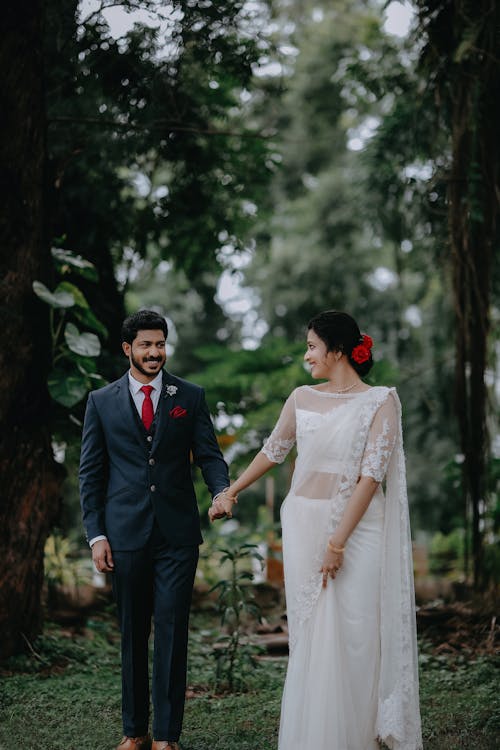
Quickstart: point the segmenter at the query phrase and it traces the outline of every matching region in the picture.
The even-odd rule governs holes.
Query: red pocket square
[[[175,406],[170,410],[169,415],[173,418],[182,418],[187,416],[187,410],[184,408],[180,406]]]

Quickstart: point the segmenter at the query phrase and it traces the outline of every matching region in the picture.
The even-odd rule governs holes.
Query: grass
[[[63,633],[54,625],[34,645],[35,653],[13,659],[3,671],[0,686],[0,749],[5,750],[17,747],[27,750],[112,750],[121,738],[120,709],[120,674],[117,635],[111,618],[89,621],[84,637]],[[286,658],[265,661],[250,679],[247,692],[229,695],[214,695],[210,688],[214,666],[209,644],[214,623],[194,616],[189,679],[192,697],[187,702],[182,744],[183,750],[271,750],[276,748],[281,694],[286,664]],[[500,705],[498,686],[498,662],[484,656],[466,659],[462,656],[434,656],[430,644],[423,642],[421,652],[421,699],[425,750],[494,750],[499,747]]]
[[[482,656],[474,659],[467,659],[462,656],[434,656],[428,652],[427,644],[421,644],[420,661],[420,692],[425,750],[498,750],[500,746],[500,662],[498,658]]]

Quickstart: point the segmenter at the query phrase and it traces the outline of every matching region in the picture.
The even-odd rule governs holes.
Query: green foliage
[[[147,10],[151,25],[140,23],[119,39],[113,38],[100,8],[87,15],[81,13],[76,2],[61,4],[53,0],[46,4],[45,66],[47,73],[48,147],[54,192],[52,199],[51,233],[66,236],[68,245],[99,267],[99,284],[95,287],[89,274],[82,288],[92,308],[110,331],[110,353],[115,355],[119,346],[120,324],[125,312],[122,294],[132,279],[165,261],[179,274],[187,273],[194,295],[200,297],[205,328],[214,334],[223,317],[214,301],[221,243],[227,242],[237,251],[244,246],[246,233],[255,222],[253,206],[257,205],[269,179],[267,140],[250,123],[244,94],[254,87],[253,70],[266,44],[264,33],[258,41],[250,31],[252,13],[243,2],[194,3],[176,0],[167,9],[157,0],[118,3],[125,8]],[[162,288],[156,295],[153,304],[171,314],[169,297]],[[116,362],[107,360],[106,373],[116,371]]]
[[[33,290],[38,297],[53,309],[74,307],[75,303],[75,299],[73,294],[59,287],[52,293],[42,282],[34,281],[33,284]]]
[[[53,368],[49,376],[48,385],[52,398],[66,408],[70,408],[82,400],[90,389],[104,385],[106,381],[97,373],[97,367],[94,360],[101,354],[101,342],[94,332],[81,332],[70,317],[82,322],[105,338],[107,332],[103,325],[97,320],[84,295],[77,285],[68,281],[61,281],[52,293],[40,281],[33,281],[33,292],[50,307],[50,316]],[[66,250],[55,248],[52,253],[59,274],[63,276],[70,272],[88,278],[97,279],[96,268],[90,263]]]
[[[446,535],[439,532],[432,537],[429,547],[429,566],[430,572],[439,575],[443,575],[451,573],[452,571],[463,570],[464,550],[464,540],[465,534],[463,529],[458,528]]]
[[[492,540],[487,540],[484,546],[483,553],[484,557],[483,564],[483,582],[486,588],[498,588],[500,581],[500,539],[494,539]]]
[[[85,636],[63,634],[53,625],[48,627],[46,635],[34,642],[32,651],[3,665],[0,689],[0,744],[35,750],[41,746],[59,750],[85,745],[94,748],[114,747],[121,736],[119,635],[111,620],[102,618],[88,621]],[[188,686],[195,689],[195,697],[187,700],[182,744],[183,750],[247,750],[276,747],[282,690],[285,677],[286,658],[264,662],[252,679],[252,688],[249,692],[212,695],[209,690],[211,674],[206,667],[208,656],[206,638],[202,650],[198,645],[203,637],[209,638],[214,629],[213,619],[195,614],[191,619],[191,631],[197,635],[190,643],[190,667]],[[484,657],[468,660],[461,656],[436,655],[421,643],[420,670],[420,688],[425,750],[491,750],[496,744],[500,719],[500,704],[498,690],[498,659]]]
[[[66,310],[77,329],[98,334],[105,348],[98,371],[116,375],[124,290],[128,310],[153,306],[172,320],[173,370],[205,386],[220,434],[235,441],[226,450],[236,472],[271,429],[289,392],[310,379],[301,366],[303,332],[308,318],[320,309],[334,307],[350,310],[375,340],[376,367],[369,382],[397,385],[403,405],[409,488],[414,526],[447,532],[463,524],[461,477],[452,467],[459,452],[453,402],[454,326],[447,268],[448,227],[446,213],[449,155],[449,90],[444,85],[446,60],[453,59],[452,74],[475,55],[473,22],[448,55],[431,44],[425,52],[439,74],[431,79],[417,64],[423,38],[398,39],[383,32],[381,5],[357,1],[268,3],[255,16],[245,3],[173,3],[169,45],[165,48],[160,31],[140,25],[117,41],[98,11],[77,25],[74,3],[60,4],[47,2],[48,143],[53,186],[51,232],[63,236],[79,257],[58,250],[55,260],[65,276],[81,271],[78,286],[90,306],[74,305]],[[258,351],[242,351],[239,316],[228,317],[214,299],[220,273],[244,248],[253,256],[249,269],[239,273],[255,292],[254,310],[270,329]],[[78,405],[98,370],[89,356],[69,378],[63,360],[49,386],[55,397]],[[452,9],[436,4],[445,40],[452,41]],[[252,74],[269,61],[281,64],[281,76]],[[479,190],[476,157],[471,153],[469,176],[475,198]],[[275,471],[282,495],[289,479],[289,464]],[[139,3],[160,20],[164,10],[156,1]],[[67,300],[68,287],[60,285],[50,293]],[[110,330],[110,343],[104,342],[97,318]],[[199,483],[203,515],[210,498]],[[92,268],[82,256],[99,267],[99,282],[95,285]],[[436,110],[436,90],[444,107]],[[263,495],[257,486],[255,502]]]
[[[483,576],[483,526],[488,508],[487,486],[487,466],[490,456],[488,422],[499,406],[491,402],[487,390],[487,377],[490,318],[495,315],[498,304],[498,273],[493,270],[494,251],[498,244],[498,201],[492,189],[498,182],[500,163],[496,146],[500,120],[499,100],[496,95],[500,73],[500,62],[497,54],[500,23],[500,6],[487,0],[456,0],[452,2],[416,0],[415,5],[418,15],[419,57],[417,71],[426,81],[427,92],[434,102],[435,132],[445,134],[429,144],[428,154],[438,168],[440,180],[446,184],[446,190],[434,191],[436,211],[446,216],[453,299],[456,318],[454,337],[456,344],[456,410],[460,432],[460,442],[464,456],[462,478],[464,504],[467,508],[466,520],[471,529],[472,552],[475,585],[480,587]]]
[[[498,697],[498,673],[500,665],[496,657],[481,657],[468,662],[462,657],[435,656],[421,653],[420,660],[421,675],[420,686],[422,716],[425,747],[430,749],[465,750],[472,747],[482,750],[491,750],[495,745],[500,725],[500,705]]]
[[[297,51],[286,67],[287,74],[270,114],[265,110],[266,121],[274,114],[277,133],[273,143],[283,162],[271,185],[268,208],[271,218],[263,221],[252,263],[243,274],[260,299],[259,312],[271,331],[262,343],[271,345],[275,337],[285,338],[290,349],[303,338],[306,321],[320,309],[346,309],[374,339],[376,367],[369,381],[397,386],[403,406],[409,489],[414,527],[448,529],[463,522],[462,496],[446,482],[446,469],[459,451],[453,399],[454,357],[454,323],[447,275],[443,268],[448,229],[444,201],[448,183],[442,177],[445,156],[430,157],[441,148],[446,154],[448,134],[436,128],[435,103],[417,66],[418,46],[414,39],[400,40],[383,32],[381,9],[376,3],[340,2],[318,4],[278,3],[277,22],[283,30],[288,22],[295,24],[292,39]]]
[[[243,630],[244,620],[250,617],[260,619],[260,612],[249,583],[253,578],[253,574],[247,570],[241,570],[241,563],[254,559],[262,563],[262,557],[257,551],[257,546],[252,544],[235,545],[221,548],[220,565],[229,564],[229,577],[220,579],[213,587],[212,591],[218,591],[218,599],[217,606],[221,624],[228,632],[217,638],[215,651],[216,663],[216,688],[231,691],[245,689],[248,676],[258,665],[255,656],[259,649],[243,639]]]
[[[63,276],[72,270],[74,270],[81,276],[91,281],[98,282],[98,276],[97,270],[93,264],[79,255],[75,255],[68,251],[55,246],[52,250],[53,257],[59,272]]]
[[[67,537],[63,537],[57,530],[46,539],[44,554],[44,565],[45,577],[49,586],[60,585],[75,585],[79,583],[81,579],[79,572],[78,566],[75,561],[71,556],[76,550],[75,546]]]

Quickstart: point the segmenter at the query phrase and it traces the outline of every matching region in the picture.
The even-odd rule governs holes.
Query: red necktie
[[[144,394],[144,398],[142,406],[142,421],[147,431],[149,431],[154,417],[154,410],[152,401],[151,397],[151,393],[155,387],[147,385],[148,386],[144,386],[140,389]]]

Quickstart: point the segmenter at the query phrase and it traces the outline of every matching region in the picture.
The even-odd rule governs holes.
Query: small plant
[[[429,551],[430,565],[429,565],[431,573],[439,575],[445,575],[460,569],[462,564],[464,551],[464,534],[462,529],[456,529],[446,535],[438,532],[432,538]]]
[[[57,274],[61,280],[53,292],[39,281],[33,281],[33,290],[37,297],[50,307],[50,327],[52,346],[52,360],[53,368],[50,374],[48,384],[50,395],[55,401],[68,408],[72,407],[83,399],[88,391],[106,384],[105,380],[98,374],[96,360],[101,352],[101,345],[97,333],[104,339],[108,335],[105,326],[96,318],[79,286],[66,280],[69,274],[94,282],[99,278],[94,265],[81,257],[61,248],[52,248],[52,255]],[[80,332],[79,326],[83,326],[91,331]]]
[[[89,558],[82,559],[79,555],[77,546],[57,530],[47,538],[44,553],[44,571],[47,590],[47,604],[49,612],[70,611],[76,616],[90,605],[94,599],[93,590],[89,585],[92,572]]]
[[[45,574],[49,587],[54,586],[67,586],[76,585],[81,581],[74,560],[69,559],[74,549],[69,539],[56,532],[47,538],[45,545],[44,556],[44,566]]]
[[[247,570],[241,570],[241,564],[255,558],[263,565],[263,557],[258,553],[256,544],[240,544],[218,549],[222,554],[219,562],[221,566],[229,562],[229,577],[219,580],[211,590],[218,590],[218,611],[221,623],[226,629],[226,633],[218,638],[215,649],[216,663],[216,690],[225,689],[230,692],[245,687],[249,673],[258,666],[255,657],[260,649],[244,638],[243,627],[244,621],[251,617],[261,621],[261,614],[251,588],[248,584],[253,578],[253,574]]]

